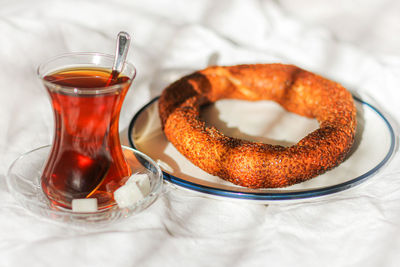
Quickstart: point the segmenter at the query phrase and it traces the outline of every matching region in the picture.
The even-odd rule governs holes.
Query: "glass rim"
[[[72,52],[70,53],[64,53],[50,58],[39,65],[36,70],[36,73],[39,79],[43,82],[45,86],[49,86],[57,90],[68,94],[81,95],[95,95],[115,92],[117,90],[123,86],[128,84],[132,82],[136,76],[137,71],[134,65],[128,61],[125,61],[124,70],[128,65],[133,71],[132,76],[126,75],[129,79],[125,82],[114,85],[102,87],[86,88],[67,86],[63,86],[53,82],[42,79],[47,75],[53,72],[48,72],[44,73],[42,70],[46,65],[52,62],[62,58],[66,58],[74,56],[98,56],[114,60],[114,56],[112,55],[99,52]],[[61,70],[64,68],[60,68],[58,69],[54,69],[54,71]],[[88,65],[96,65],[92,64],[88,63]]]

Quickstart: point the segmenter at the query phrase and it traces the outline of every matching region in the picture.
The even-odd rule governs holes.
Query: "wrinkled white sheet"
[[[161,92],[164,86],[183,74],[213,64],[280,62],[295,64],[340,82],[387,112],[396,124],[400,121],[400,4],[394,0],[382,1],[378,0],[356,1],[280,0],[276,1],[232,0],[209,1],[159,0],[138,1],[124,0],[82,1],[16,0],[1,1],[0,22],[0,266],[269,266],[398,266],[400,258],[400,159],[397,154],[388,165],[372,179],[357,187],[333,196],[294,203],[279,202],[267,205],[209,199],[191,192],[169,187],[156,203],[142,213],[110,226],[91,231],[59,225],[32,216],[13,199],[6,186],[5,177],[8,167],[18,155],[51,142],[53,120],[49,100],[35,73],[37,65],[50,57],[64,52],[91,51],[113,53],[115,34],[124,29],[134,36],[129,58],[137,67],[138,75],[125,101],[121,116],[121,137],[126,140],[126,129],[131,118],[142,105]]]

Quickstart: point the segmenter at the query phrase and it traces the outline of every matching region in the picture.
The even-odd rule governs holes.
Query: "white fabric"
[[[284,266],[398,266],[400,258],[400,158],[397,154],[390,163],[371,180],[357,187],[333,196],[294,203],[279,202],[268,205],[216,200],[171,187],[148,209],[119,223],[95,230],[76,229],[42,220],[31,215],[14,200],[8,191],[5,180],[8,167],[18,155],[51,142],[53,120],[49,100],[35,73],[38,64],[51,57],[64,52],[91,51],[113,53],[115,34],[124,29],[133,35],[132,49],[128,57],[137,67],[138,75],[125,101],[121,116],[121,136],[126,141],[126,130],[130,120],[137,110],[153,97],[159,95],[164,86],[185,73],[214,64],[281,62],[294,64],[336,80],[383,109],[391,116],[396,124],[400,121],[400,4],[394,0],[327,1],[309,0],[305,1],[287,0],[269,1],[243,0],[197,1],[171,0],[110,0],[94,1],[6,0],[1,2],[0,15],[0,217],[0,266]]]

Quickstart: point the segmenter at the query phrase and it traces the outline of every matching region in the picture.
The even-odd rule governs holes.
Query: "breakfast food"
[[[159,100],[159,113],[163,130],[167,138],[177,149],[182,154],[193,163],[210,174],[218,176],[237,185],[253,188],[274,188],[288,186],[305,181],[339,165],[345,158],[353,144],[356,128],[356,108],[351,94],[339,84],[292,65],[274,64],[256,64],[221,67],[216,65],[186,76],[168,86],[163,92]],[[214,127],[209,127],[199,119],[200,106],[228,98],[252,101],[263,100],[275,101],[288,111],[318,120],[320,127],[306,136],[293,146],[287,147],[248,141],[226,136]]]

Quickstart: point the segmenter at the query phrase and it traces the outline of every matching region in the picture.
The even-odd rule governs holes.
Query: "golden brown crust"
[[[339,84],[291,65],[275,64],[257,64],[222,67],[210,67],[184,77],[167,87],[163,92],[159,100],[159,113],[163,130],[168,140],[186,157],[196,165],[207,172],[239,185],[254,188],[271,188],[287,186],[304,181],[323,173],[341,163],[347,154],[353,143],[356,129],[356,109],[351,94]],[[226,98],[230,98],[254,101],[259,100],[273,100],[289,111],[319,120],[320,128],[309,134],[295,145],[288,147],[252,142],[226,136],[213,127],[208,127],[199,118],[200,106]]]

